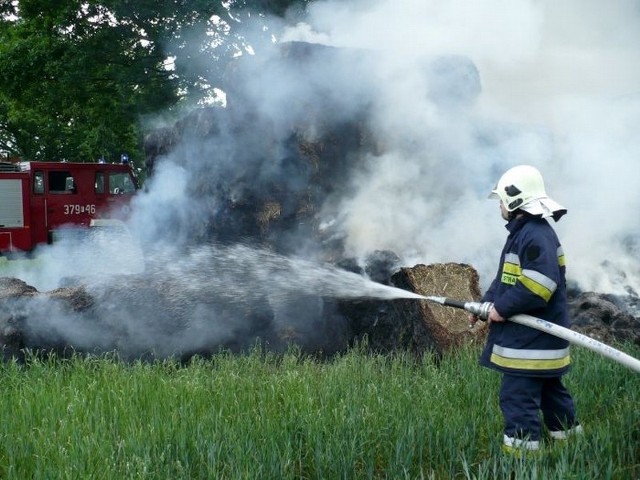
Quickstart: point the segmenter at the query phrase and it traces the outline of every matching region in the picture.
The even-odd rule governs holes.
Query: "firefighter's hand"
[[[488,318],[489,322],[505,322],[506,320],[505,318],[501,316],[499,312],[492,306],[489,312]]]
[[[469,314],[468,317],[469,327],[470,329],[474,327],[478,321],[479,319],[479,317],[477,315],[473,314]]]

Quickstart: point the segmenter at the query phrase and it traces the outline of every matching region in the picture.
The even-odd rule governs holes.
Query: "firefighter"
[[[503,449],[508,452],[538,450],[543,429],[538,415],[541,410],[544,424],[551,438],[560,440],[583,430],[577,420],[573,398],[562,382],[562,376],[569,370],[569,341],[504,319],[517,314],[528,314],[568,328],[569,324],[565,275],[565,259],[559,239],[547,218],[557,221],[567,212],[565,208],[547,196],[542,176],[536,168],[528,165],[520,165],[510,169],[503,174],[489,198],[499,198],[501,213],[509,233],[501,255],[497,274],[481,301],[494,302],[489,314],[489,331],[486,345],[480,357],[480,364],[503,373],[499,396],[500,406],[504,419]],[[472,325],[479,319],[472,314],[469,319]]]

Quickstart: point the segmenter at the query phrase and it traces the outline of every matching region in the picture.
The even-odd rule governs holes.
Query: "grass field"
[[[126,364],[107,358],[89,358],[30,360],[27,365],[7,364],[0,370],[0,478],[7,479],[248,479],[449,478],[640,479],[640,375],[594,353],[577,347],[573,349],[574,369],[565,379],[574,394],[585,434],[567,443],[555,444],[545,440],[542,452],[525,458],[506,456],[500,451],[502,421],[497,402],[499,375],[476,364],[477,350],[469,348],[449,356],[437,365],[428,358],[418,364],[406,358],[374,356],[355,351],[327,363],[303,358],[293,350],[285,355],[218,355],[208,360],[196,360],[185,366],[172,361]],[[640,349],[625,345],[624,350],[637,357]]]

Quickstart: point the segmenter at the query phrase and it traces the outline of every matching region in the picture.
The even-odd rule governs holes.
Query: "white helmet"
[[[542,175],[535,167],[528,165],[519,165],[508,170],[503,174],[488,198],[499,198],[507,211],[511,212],[519,208],[531,214],[546,217],[552,216],[557,221],[568,210],[547,196]]]

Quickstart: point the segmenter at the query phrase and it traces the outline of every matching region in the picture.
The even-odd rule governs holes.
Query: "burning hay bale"
[[[230,244],[241,241],[268,245],[283,253],[292,253],[300,242],[292,241],[293,237],[320,242],[317,216],[328,197],[347,187],[349,171],[374,147],[367,144],[363,125],[356,123],[342,123],[323,127],[322,133],[310,137],[299,124],[275,135],[267,119],[257,119],[249,125],[231,105],[225,109],[210,107],[193,112],[171,128],[158,129],[147,136],[145,146],[148,174],[151,179],[164,162],[174,164],[188,172],[184,196],[199,214],[186,216],[167,210],[176,232],[186,232],[189,246],[212,242]],[[175,139],[180,137],[183,142],[192,137],[202,148],[195,154],[182,151]],[[168,238],[175,244],[185,241],[184,233],[180,237]]]
[[[388,352],[406,350],[419,356],[426,352],[441,354],[466,342],[472,342],[484,336],[486,328],[481,325],[469,331],[467,313],[423,301],[399,299],[391,301],[372,300],[353,302],[341,302],[342,309],[351,321],[355,340],[366,338],[369,346],[373,351]],[[480,299],[479,278],[474,268],[464,264],[448,263],[430,265],[417,265],[411,268],[402,268],[388,279],[392,285],[421,295],[439,295],[470,300]]]
[[[185,241],[189,246],[212,242],[230,244],[241,241],[268,246],[283,254],[296,254],[312,243],[315,251],[322,251],[325,239],[335,233],[319,227],[332,221],[319,214],[334,217],[334,212],[325,213],[328,203],[335,202],[353,188],[352,173],[361,170],[371,158],[381,153],[381,140],[372,132],[370,122],[371,95],[370,77],[364,65],[373,63],[363,52],[292,41],[258,56],[238,59],[229,66],[225,76],[226,107],[214,106],[195,109],[174,124],[151,131],[145,137],[144,146],[148,179],[161,176],[163,167],[176,166],[186,173],[184,196],[190,211],[198,214],[181,215],[174,205],[168,205],[163,213],[171,221],[171,232],[165,233],[174,245]],[[270,107],[284,103],[288,118],[273,114]],[[322,65],[323,77],[320,83],[314,77],[318,65]],[[290,88],[263,89],[274,82]],[[333,255],[339,246],[334,240],[327,255]],[[336,90],[336,85],[347,86],[348,91]],[[336,75],[335,82],[326,76]],[[171,238],[172,231],[181,233]]]

